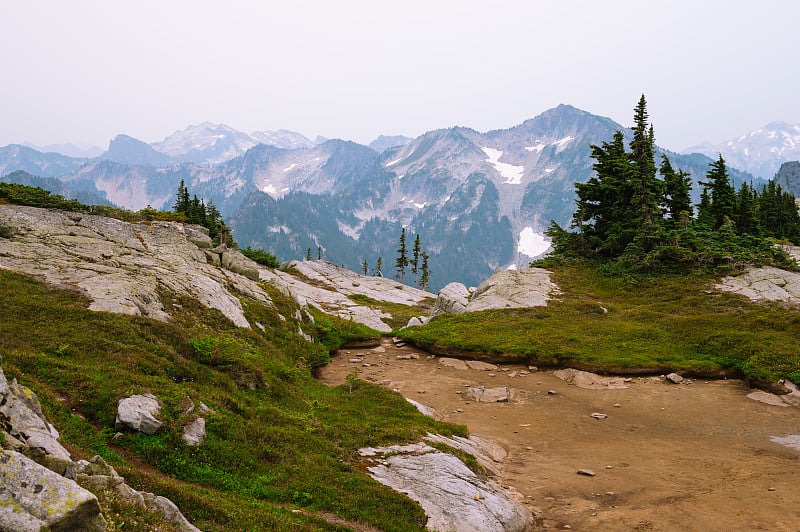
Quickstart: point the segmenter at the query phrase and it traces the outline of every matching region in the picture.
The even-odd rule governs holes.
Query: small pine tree
[[[429,267],[429,258],[428,253],[424,251],[420,253],[422,258],[421,277],[421,284],[422,290],[427,290],[429,279],[430,274]]]
[[[368,268],[369,268],[367,260],[366,259],[362,262],[361,266],[363,274],[364,275],[366,276],[368,272]]]
[[[663,202],[665,214],[674,222],[681,222],[682,212],[691,217],[692,209],[690,194],[691,188],[691,179],[689,174],[681,170],[675,171],[671,164],[667,155],[663,153],[662,158],[662,163],[659,171],[663,178],[664,188],[663,193],[664,197]]]
[[[376,262],[375,271],[375,276],[382,277],[383,277],[382,268],[383,260],[382,262],[382,257],[379,256]]]
[[[318,260],[321,260],[322,258],[321,246],[318,246]]]
[[[307,250],[306,259],[308,261],[312,260],[311,250],[310,246]]]
[[[403,285],[406,267],[408,266],[409,262],[407,254],[405,228],[402,228],[400,236],[399,247],[397,250],[398,256],[395,262],[396,271],[400,274],[400,281]]]
[[[414,276],[414,281],[415,287],[419,288],[419,278],[418,274],[419,270],[419,262],[421,247],[419,234],[417,234],[414,243],[412,254],[412,258],[410,262]]]
[[[710,164],[710,168],[706,176],[708,181],[700,183],[704,186],[708,188],[710,192],[710,213],[714,224],[713,228],[720,228],[726,223],[726,219],[731,221],[736,219],[736,195],[734,190],[730,183],[727,168],[723,157],[720,155],[718,160]]]

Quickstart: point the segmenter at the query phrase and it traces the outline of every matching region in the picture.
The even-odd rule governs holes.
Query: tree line
[[[643,267],[671,263],[724,263],[738,260],[760,262],[782,259],[768,238],[800,243],[800,216],[794,197],[772,182],[760,190],[744,182],[737,192],[732,185],[723,156],[711,163],[702,185],[699,204],[693,205],[691,200],[692,180],[689,174],[673,167],[667,155],[663,154],[658,167],[655,160],[654,130],[648,119],[646,99],[643,94],[635,108],[631,142],[626,150],[623,132],[617,131],[611,140],[590,147],[595,174],[586,183],[575,183],[577,200],[569,232],[552,221],[547,233],[552,240],[554,256],[576,256],[605,259],[616,259]]]

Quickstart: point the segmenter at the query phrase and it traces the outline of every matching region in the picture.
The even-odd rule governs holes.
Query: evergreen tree
[[[375,271],[375,276],[382,277],[383,277],[382,270],[382,266],[383,260],[382,262],[382,257],[379,256],[376,262]]]
[[[183,179],[182,178],[179,185],[175,203],[173,208],[174,212],[178,213],[182,213],[188,215],[190,207],[191,202],[188,190]]]
[[[632,217],[631,207],[633,190],[631,183],[632,166],[625,150],[623,133],[617,130],[611,142],[603,142],[601,146],[591,145],[592,157],[597,161],[593,166],[596,174],[585,183],[576,183],[577,206],[572,225],[579,230],[579,247],[588,253],[611,256],[619,255],[634,236],[634,227],[631,223]]]
[[[758,212],[758,200],[755,192],[751,185],[745,182],[741,186],[736,195],[736,203],[735,224],[737,233],[742,234],[756,235],[760,234]]]
[[[692,217],[692,207],[690,195],[691,189],[691,179],[689,174],[679,169],[677,172],[673,168],[667,155],[663,153],[662,158],[662,162],[659,172],[662,176],[664,185],[664,211],[673,222],[679,223],[684,220]]]
[[[419,287],[418,278],[420,252],[421,250],[420,237],[417,233],[414,243],[412,254],[412,258],[410,262],[414,276],[415,287]]]
[[[403,285],[404,283],[405,270],[409,263],[409,260],[407,254],[405,228],[402,228],[400,236],[399,247],[397,250],[398,256],[395,262],[396,271],[400,274],[400,281]]]
[[[710,228],[714,226],[714,219],[712,214],[710,193],[708,187],[704,186],[701,192],[699,205],[697,203],[697,214],[696,223],[700,226]]]
[[[321,260],[322,256],[321,250],[321,246],[318,246],[318,260]]]
[[[368,268],[369,268],[367,260],[366,259],[362,262],[361,266],[363,274],[364,275],[366,276],[368,272]]]
[[[709,208],[711,217],[713,221],[713,228],[720,228],[726,223],[726,219],[733,222],[736,218],[736,194],[729,180],[729,176],[725,162],[721,154],[718,160],[711,163],[710,168],[706,175],[707,181],[700,183],[710,191],[710,204]]]
[[[307,250],[306,259],[308,261],[312,260],[311,250],[310,246]]]
[[[636,236],[641,247],[646,251],[651,246],[656,230],[656,222],[660,215],[659,202],[661,195],[661,183],[656,177],[656,168],[654,158],[654,131],[652,125],[648,123],[648,116],[645,97],[643,94],[634,110],[633,138],[630,145],[631,150],[630,159],[633,165],[631,176],[632,191],[631,204]]]
[[[427,290],[429,279],[430,274],[429,267],[429,255],[424,251],[420,253],[422,258],[421,279],[421,284],[422,290]]]

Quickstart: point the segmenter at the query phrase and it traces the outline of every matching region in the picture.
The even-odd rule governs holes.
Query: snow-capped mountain
[[[319,137],[313,141],[299,133],[283,129],[273,131],[258,131],[251,133],[251,137],[259,143],[285,149],[297,149],[310,148],[318,144],[324,143],[327,139]]]
[[[401,226],[406,228],[410,243],[419,233],[424,250],[430,254],[431,287],[436,289],[453,280],[476,285],[497,268],[522,267],[549,247],[543,234],[551,220],[568,227],[574,208],[576,182],[586,181],[593,173],[590,145],[610,140],[616,130],[629,131],[615,122],[563,104],[515,127],[483,133],[462,126],[432,131],[381,152],[352,142],[333,140],[292,150],[257,143],[238,156],[212,164],[207,158],[241,149],[249,141],[227,126],[204,124],[176,133],[157,145],[170,154],[124,135],[113,140],[104,160],[72,159],[18,147],[0,148],[0,168],[7,172],[29,168],[31,173],[59,167],[55,175],[63,182],[128,208],[171,208],[179,182],[184,180],[191,193],[215,203],[232,227],[239,245],[264,248],[282,259],[303,258],[309,248],[321,247],[324,258],[357,270],[365,259],[372,267],[379,256],[384,260],[384,275],[392,275]],[[703,180],[712,160],[701,154],[669,154],[673,166],[688,171],[696,180]],[[753,178],[730,168],[734,183]],[[185,162],[188,153],[201,162]]]
[[[192,162],[200,164],[213,164],[232,159],[241,155],[247,150],[258,143],[255,139],[224,124],[213,124],[208,121],[197,125],[192,125],[183,130],[179,130],[168,136],[162,141],[151,144],[153,149],[183,162]]]
[[[721,154],[728,165],[748,172],[756,176],[766,179],[772,179],[783,162],[796,160],[800,159],[800,125],[791,125],[784,122],[773,122],[761,128],[717,145],[705,144],[687,149],[683,153],[702,153],[716,159]]]

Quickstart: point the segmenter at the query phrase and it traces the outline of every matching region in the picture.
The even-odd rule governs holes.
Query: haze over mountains
[[[372,270],[378,257],[383,258],[383,275],[392,276],[401,226],[413,237],[420,233],[422,248],[430,254],[431,288],[436,289],[453,280],[475,285],[497,268],[521,267],[548,249],[542,234],[552,219],[566,227],[574,209],[574,183],[586,181],[593,173],[590,145],[610,140],[615,130],[629,130],[613,121],[563,104],[511,128],[483,133],[462,126],[432,131],[415,138],[382,136],[366,146],[343,140],[310,139],[298,133],[283,130],[246,134],[224,125],[204,123],[174,133],[159,142],[149,144],[126,135],[117,135],[102,156],[92,159],[40,152],[17,144],[0,148],[0,176],[21,170],[33,176],[16,173],[2,178],[49,188],[69,197],[88,198],[136,210],[148,206],[170,210],[181,178],[192,193],[215,204],[232,227],[238,244],[271,250],[280,260],[304,257],[309,247],[316,259],[318,247],[325,259],[358,270],[365,259]],[[788,126],[748,133],[722,153],[731,167],[777,168],[784,157],[800,157],[800,129]],[[691,173],[695,182],[704,178],[711,158],[699,153],[668,153],[673,165]],[[734,183],[756,180],[755,176],[730,168]],[[716,159],[717,153],[710,147],[704,151]],[[695,200],[701,190],[694,186]]]

